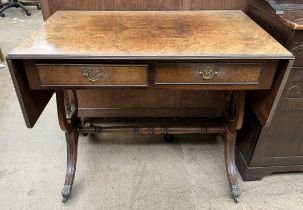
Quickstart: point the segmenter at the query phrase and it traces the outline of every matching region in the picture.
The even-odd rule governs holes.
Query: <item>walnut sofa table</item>
[[[240,192],[237,182],[234,152],[237,131],[241,128],[244,110],[245,90],[270,89],[276,72],[281,63],[291,65],[293,57],[290,53],[241,11],[134,12],[94,12],[82,11],[75,12],[59,11],[46,21],[42,27],[7,56],[11,74],[26,123],[29,128],[33,127],[53,93],[56,92],[59,123],[66,134],[67,148],[67,168],[64,188],[62,193],[64,202],[70,197],[75,174],[77,153],[78,134],[113,132],[132,132],[145,135],[156,134],[166,135],[167,140],[173,134],[219,134],[223,136],[227,174],[231,189],[231,193],[235,201],[239,201]],[[101,118],[96,110],[92,116],[79,115],[77,93],[82,90],[101,91],[120,88],[129,90],[141,89],[148,95],[148,89],[181,89],[201,91],[208,91],[210,98],[212,91],[221,91],[226,98],[224,102],[225,110],[219,118],[199,118],[177,119],[153,117],[142,120],[142,117],[130,122],[114,119],[111,124],[118,121],[119,125],[103,126],[102,122],[113,120]],[[210,103],[209,99],[204,103]]]

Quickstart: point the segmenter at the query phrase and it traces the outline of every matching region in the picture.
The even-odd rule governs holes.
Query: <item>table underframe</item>
[[[165,126],[158,124],[148,125],[144,125],[140,123],[133,125],[123,125],[101,126],[89,121],[78,117],[78,103],[76,91],[72,89],[68,90],[57,90],[56,92],[58,117],[60,126],[65,133],[67,148],[67,165],[65,181],[62,193],[63,199],[62,201],[65,202],[70,198],[75,176],[77,157],[77,150],[79,134],[84,136],[91,133],[132,133],[142,135],[164,135],[167,141],[172,140],[172,135],[181,134],[215,134],[223,136],[225,161],[227,175],[231,191],[231,195],[235,202],[239,202],[240,190],[237,181],[237,175],[235,161],[235,147],[237,131],[241,128],[244,114],[245,91],[231,91],[229,101],[226,106],[226,111],[225,111],[221,121],[218,125],[203,125],[191,126],[169,125]]]

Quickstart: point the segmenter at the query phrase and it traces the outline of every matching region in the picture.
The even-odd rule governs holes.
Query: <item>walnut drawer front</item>
[[[233,85],[238,84],[251,85],[260,83],[261,76],[263,68],[264,63],[248,63],[246,64],[238,63],[187,63],[180,64],[156,64],[156,77],[155,79],[157,84],[220,84],[224,85],[229,84]]]
[[[41,87],[60,86],[77,86],[82,87],[99,86],[147,86],[148,82],[148,65],[98,65],[86,64],[88,65],[76,64],[36,64],[37,72],[40,82]]]

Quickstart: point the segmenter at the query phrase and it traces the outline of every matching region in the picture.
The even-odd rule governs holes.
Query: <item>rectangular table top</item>
[[[293,58],[292,54],[288,51],[246,15],[241,11],[232,10],[225,11],[220,11],[58,11],[43,24],[38,31],[34,32],[30,37],[8,55],[8,59],[127,59],[158,60],[169,59],[177,59],[181,60],[194,59],[289,59]]]

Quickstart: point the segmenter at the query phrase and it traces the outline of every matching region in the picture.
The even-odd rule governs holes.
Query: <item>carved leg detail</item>
[[[66,140],[67,146],[67,165],[65,182],[64,187],[62,193],[63,198],[62,201],[65,202],[67,201],[71,194],[73,184],[75,175],[77,158],[77,149],[79,133],[78,132],[78,122],[79,120],[77,116],[77,110],[78,108],[76,91],[63,91],[56,91],[57,101],[58,117],[60,126],[63,131],[65,131]]]
[[[236,133],[232,133],[229,129],[227,125],[226,127],[226,130],[223,137],[224,141],[224,145],[225,161],[228,179],[230,185],[231,193],[232,196],[236,203],[237,202],[238,204],[240,195],[240,190],[238,186],[237,179],[237,175],[235,161],[235,149],[236,137]]]
[[[63,197],[62,201],[65,202],[67,201],[71,194],[73,184],[75,175],[77,158],[77,153],[78,137],[78,133],[75,131],[74,131],[70,133],[66,133],[67,153],[67,166],[65,182],[64,187],[62,191],[62,195]]]

